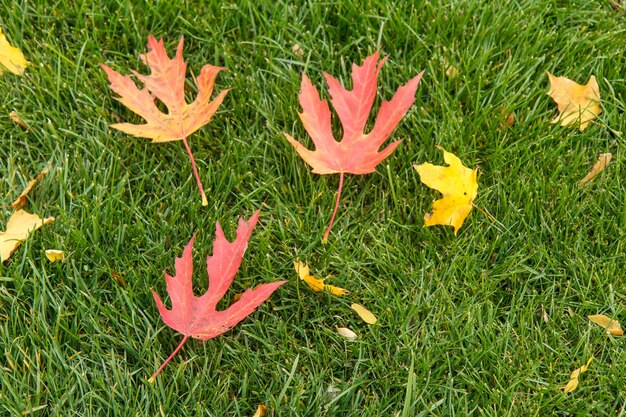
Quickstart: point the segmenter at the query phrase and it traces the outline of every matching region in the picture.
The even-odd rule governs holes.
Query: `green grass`
[[[0,26],[33,64],[22,78],[6,74],[0,81],[0,166],[1,226],[10,216],[8,204],[50,160],[54,169],[31,193],[27,210],[57,219],[37,232],[0,269],[0,415],[137,416],[252,416],[258,404],[266,404],[269,416],[465,416],[626,415],[624,338],[609,337],[585,316],[603,312],[626,323],[626,186],[624,182],[625,6],[619,1],[454,1],[236,2],[22,1],[0,0]],[[346,176],[342,206],[327,246],[320,241],[332,211],[338,176],[314,176],[282,136],[283,130],[310,144],[299,118],[297,95],[304,70],[327,97],[321,70],[348,81],[351,65],[377,50],[390,57],[381,73],[377,103],[421,70],[426,69],[415,104],[392,136],[405,141],[371,176]],[[137,58],[151,33],[164,39],[169,51],[185,35],[185,58],[195,75],[206,62],[230,69],[217,77],[216,89],[232,88],[212,123],[189,138],[211,204],[203,208],[182,143],[152,144],[108,128],[115,121],[141,121],[112,97],[100,61],[123,73],[147,70]],[[217,219],[232,240],[238,216],[248,217],[263,203],[262,216],[227,300],[244,289],[281,278],[290,280],[250,317],[219,338],[204,342],[191,340],[152,385],[147,380],[183,337],[161,323],[150,289],[165,295],[164,271],[169,271],[193,232],[198,232],[194,252],[196,292],[205,291],[204,257],[210,253]],[[455,238],[450,227],[424,228],[422,217],[439,194],[421,184],[412,163],[444,163],[437,144],[458,155],[467,166],[480,168],[478,205],[496,218],[493,222],[475,209]],[[601,88],[603,114],[584,132],[551,124],[557,106],[547,97],[547,71],[583,82],[595,73]],[[352,291],[346,299],[314,294],[295,278],[293,260],[306,260],[318,276],[335,275],[331,283]],[[614,154],[611,166],[588,186],[576,187],[602,151]],[[560,391],[572,371],[592,356],[596,357],[575,392],[566,396]],[[350,302],[361,302],[379,317],[379,324],[367,327],[349,308]],[[42,251],[51,248],[65,249],[66,262],[49,264]],[[360,337],[349,343],[336,333],[335,326],[350,326]],[[516,113],[515,126],[501,130],[502,108]],[[15,109],[32,128],[24,131],[7,117]],[[445,73],[449,64],[460,70],[452,80]],[[111,276],[117,272],[128,285],[121,286]],[[303,57],[292,52],[293,44],[301,45]]]

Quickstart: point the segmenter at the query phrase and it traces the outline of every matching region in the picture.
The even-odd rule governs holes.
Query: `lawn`
[[[90,1],[0,0],[0,27],[32,64],[21,78],[8,73],[0,78],[0,230],[11,215],[9,204],[50,161],[53,168],[30,194],[27,210],[57,219],[32,235],[0,269],[0,416],[251,416],[261,403],[268,407],[267,416],[626,416],[626,338],[609,336],[586,317],[601,312],[626,323],[626,203],[624,95],[626,91],[626,5],[621,1],[376,1],[300,2]],[[323,70],[349,85],[351,66],[376,51],[389,57],[381,72],[375,109],[400,86],[425,68],[414,104],[391,137],[403,143],[372,174],[345,178],[341,207],[327,245],[321,239],[332,213],[339,175],[315,175],[284,138],[283,131],[308,144],[312,143],[298,118],[300,82],[304,71],[327,99]],[[142,120],[117,101],[99,62],[123,73],[148,71],[137,56],[145,51],[149,33],[163,39],[171,54],[184,34],[190,100],[196,92],[191,77],[206,63],[228,67],[217,79],[216,90],[231,89],[212,122],[189,138],[210,204],[203,208],[183,143],[153,144],[110,128],[111,123]],[[152,384],[147,380],[183,338],[162,322],[150,290],[167,299],[163,272],[174,273],[174,262],[194,233],[195,294],[207,291],[204,257],[211,253],[217,219],[233,241],[238,217],[248,218],[259,206],[263,209],[238,275],[220,307],[225,308],[237,293],[265,282],[288,280],[257,311],[220,337],[208,341],[190,340]],[[440,194],[421,183],[413,163],[445,164],[437,144],[480,172],[477,205],[493,218],[474,209],[457,235],[447,226],[424,227],[423,217]],[[550,123],[558,111],[548,94],[548,72],[584,83],[594,74],[599,82],[603,113],[585,131]],[[294,260],[308,261],[313,273],[351,291],[345,298],[311,291],[294,272]],[[577,187],[600,153],[612,152],[611,165],[587,186]],[[573,393],[562,393],[572,371],[591,358],[595,358]],[[361,302],[379,318],[375,325],[366,325],[348,306]],[[49,263],[44,249],[65,249],[65,262]],[[358,340],[348,341],[336,332],[337,326],[355,330]],[[7,117],[14,109],[30,128],[24,129]],[[503,123],[511,112],[516,116],[512,128]]]

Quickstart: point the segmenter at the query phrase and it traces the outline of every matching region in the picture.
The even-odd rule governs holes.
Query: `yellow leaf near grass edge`
[[[10,257],[23,241],[25,241],[31,233],[44,225],[54,221],[54,217],[50,217],[43,219],[37,215],[29,213],[22,209],[13,213],[8,222],[6,227],[6,231],[0,233],[0,254],[1,262],[3,262],[10,258]]]
[[[6,70],[17,75],[22,75],[29,63],[25,58],[20,49],[10,45],[0,27],[0,75],[2,75]]]

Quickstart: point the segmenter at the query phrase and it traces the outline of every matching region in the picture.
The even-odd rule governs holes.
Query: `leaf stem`
[[[202,206],[208,206],[208,201],[203,188],[198,172],[193,154],[187,141],[186,142],[186,137],[183,137],[182,140],[186,149],[192,165],[193,172],[195,177],[201,194],[202,200]]]
[[[493,222],[495,221],[495,219],[483,209],[476,205],[472,202],[472,206],[478,210],[486,216],[487,216],[490,221]]]
[[[336,216],[338,209],[340,201],[343,186],[344,176],[344,172],[340,172],[340,176],[338,189],[336,201],[333,213],[330,222],[322,240],[325,244],[328,240],[328,238]]]
[[[169,362],[178,352],[183,346],[187,340],[189,336],[190,335],[185,335],[182,341],[172,353],[158,369],[154,374],[150,377],[149,382],[152,383],[162,370]]]

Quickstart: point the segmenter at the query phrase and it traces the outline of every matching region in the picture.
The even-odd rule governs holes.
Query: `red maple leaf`
[[[287,281],[281,281],[260,285],[254,289],[245,291],[238,300],[225,310],[217,311],[216,306],[230,286],[238,270],[247,247],[248,241],[257,222],[260,210],[257,210],[247,222],[239,218],[236,240],[231,243],[225,237],[219,223],[216,224],[216,237],[213,247],[213,255],[207,257],[207,271],[209,278],[208,292],[199,297],[194,296],[192,286],[192,249],[194,237],[188,243],[181,258],[176,258],[175,264],[176,276],[165,274],[168,293],[170,297],[172,306],[171,310],[166,308],[157,293],[153,290],[153,295],[163,321],[170,327],[184,335],[183,340],[150,379],[152,381],[183,346],[189,337],[205,340],[217,337],[237,324],[250,314],[280,286]]]
[[[109,77],[111,89],[120,96],[116,99],[146,120],[146,124],[115,123],[111,127],[131,135],[150,139],[154,142],[165,142],[181,140],[187,150],[202,198],[202,203],[205,207],[208,203],[197,170],[192,152],[186,138],[209,122],[221,104],[228,91],[223,89],[211,102],[211,97],[216,77],[224,68],[205,64],[196,80],[198,93],[194,102],[187,104],[185,97],[185,79],[187,66],[182,57],[184,38],[180,39],[174,59],[169,58],[162,40],[157,41],[151,34],[148,39],[148,53],[139,57],[151,69],[151,75],[144,75],[131,71],[145,86],[140,90],[130,76],[123,76],[104,64],[99,64]],[[157,99],[167,107],[167,113],[161,111],[154,100]]]
[[[372,130],[368,133],[364,132],[376,95],[378,73],[387,59],[384,57],[377,66],[379,55],[375,53],[364,60],[362,67],[353,63],[352,74],[353,89],[349,91],[344,88],[337,79],[326,73],[323,74],[328,84],[332,104],[339,117],[344,132],[341,141],[335,140],[332,130],[330,109],[326,100],[321,100],[317,90],[305,73],[301,85],[301,92],[298,97],[303,110],[299,115],[306,130],[311,137],[315,146],[315,150],[309,150],[289,134],[285,133],[287,139],[307,164],[313,168],[313,173],[322,174],[340,173],[338,193],[332,217],[323,239],[327,240],[338,209],[345,173],[358,174],[367,174],[375,171],[376,166],[392,153],[401,141],[393,142],[379,152],[379,148],[386,141],[415,100],[415,93],[424,71],[399,88],[390,101],[384,101],[381,105]]]

